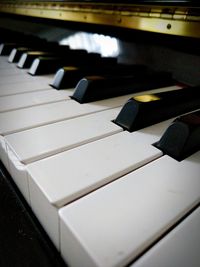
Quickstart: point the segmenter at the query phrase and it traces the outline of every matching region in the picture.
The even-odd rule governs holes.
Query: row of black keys
[[[30,66],[29,74],[36,75],[51,73],[60,66],[67,64],[67,67],[62,67],[58,70],[52,83],[52,87],[58,89],[76,87],[72,98],[81,103],[85,103],[132,93],[173,85],[177,83],[169,72],[155,72],[142,65],[127,65],[117,64],[114,59],[103,59],[97,54],[90,54],[83,50],[70,50],[69,47],[62,47],[55,43],[50,43],[43,40],[36,40],[35,44],[28,48],[22,47],[22,43],[2,43],[0,49],[2,55],[9,55],[8,62],[18,62],[18,67],[24,68]],[[167,92],[163,92],[151,95],[131,98],[124,106],[114,122],[130,132],[152,125],[159,122],[200,108],[200,86],[188,87],[186,85],[184,89]],[[199,149],[200,138],[199,129],[199,113],[195,113],[187,122],[185,128],[181,128],[179,123],[172,127],[156,145],[161,150],[179,160],[181,160],[189,154]],[[178,138],[174,138],[175,134],[179,133]],[[40,51],[33,50],[40,47]],[[195,117],[195,123],[192,122]],[[87,63],[87,67],[83,65]],[[176,139],[180,142],[175,141]]]

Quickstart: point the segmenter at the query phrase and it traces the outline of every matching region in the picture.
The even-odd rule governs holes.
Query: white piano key
[[[64,205],[104,185],[141,166],[163,155],[160,151],[151,145],[161,134],[166,127],[167,121],[156,125],[152,126],[140,131],[134,133],[122,132],[88,144],[70,150],[27,165],[29,184],[31,206],[38,218],[57,247],[59,246],[59,236],[58,238],[59,227],[51,219],[58,216],[57,210]]]
[[[12,67],[11,69],[8,65],[8,67],[3,67],[5,68],[0,69],[0,76],[1,78],[4,76],[21,75],[27,75],[27,70],[22,70],[16,67],[14,68]],[[8,78],[9,80],[9,77]]]
[[[67,105],[63,100],[63,102],[48,104],[41,106],[12,111],[6,112],[0,115],[0,134],[4,135],[44,125],[67,119],[73,118],[79,116],[85,115],[96,112],[105,110],[111,108],[122,106],[128,99],[134,95],[144,94],[144,92],[139,92],[135,94],[131,94],[113,98],[108,99],[84,104],[80,104],[73,100],[67,101]],[[176,90],[182,88],[179,86],[170,86],[172,87],[159,88],[145,92],[152,93],[161,91],[172,90]]]
[[[52,81],[53,77],[53,75],[37,76],[32,76],[27,73],[27,75],[22,74],[20,75],[12,75],[10,76],[8,75],[1,77],[0,82],[0,87],[1,87],[6,84],[17,83],[31,82],[38,81],[47,81],[45,82],[50,83]]]
[[[26,76],[23,72],[22,74],[14,75],[7,75],[1,76],[0,85],[2,86],[4,84],[12,83],[21,82],[19,83],[26,81],[32,81],[36,80],[35,77],[30,76],[27,74]]]
[[[0,57],[0,68],[2,66],[6,66],[6,65],[10,66],[11,64],[11,66],[13,65],[8,62],[8,56],[2,55]]]
[[[26,164],[43,158],[75,147],[107,136],[122,131],[122,128],[111,122],[111,120],[115,119],[121,108],[116,108],[73,119],[39,127],[21,132],[8,135],[5,138],[7,144],[10,148],[17,156],[20,161]]]
[[[127,96],[122,96],[105,100],[84,104],[80,104],[73,100],[62,101],[60,102],[42,105],[8,112],[0,113],[0,134],[4,135],[25,130],[28,129],[64,120],[100,111],[120,106],[124,104],[126,100],[127,100],[133,95],[125,95]]]
[[[26,82],[28,81],[21,83],[11,83],[0,85],[0,97],[5,96],[13,95],[18,94],[26,93],[30,92],[46,90],[52,89],[52,87],[48,84],[52,81],[51,80],[50,78],[48,82],[44,80],[36,80],[32,82]]]
[[[57,102],[63,100],[67,100],[72,99],[68,96],[72,95],[74,90],[56,90],[50,89],[48,90],[44,90],[36,92],[32,92],[28,93],[14,95],[8,96],[0,97],[0,112],[5,112],[28,107],[35,106],[43,104]]]
[[[8,58],[9,57],[5,55],[1,55],[0,58],[0,63],[3,62],[7,61],[5,62],[7,62]]]
[[[48,193],[48,198],[49,202],[59,207],[87,193],[95,188],[113,180],[147,163],[152,160],[161,156],[162,154],[158,149],[151,145],[158,137],[157,135],[165,129],[166,123],[161,123],[160,125],[152,126],[145,129],[149,129],[145,132],[140,131],[132,133],[129,133],[125,131],[96,141],[74,149],[57,154],[45,159],[29,164],[28,170],[29,170],[31,176],[40,187],[44,189],[46,196]],[[61,186],[66,180],[66,173],[71,174],[70,183],[66,188]],[[55,181],[53,178],[56,173],[60,173]],[[51,185],[47,180],[52,180]],[[82,160],[78,160],[79,156]],[[78,165],[78,169],[74,167]],[[148,134],[154,132],[154,134]]]
[[[15,70],[16,69],[16,65],[14,64],[10,64],[8,61],[4,60],[6,61],[1,61],[1,57],[0,59],[0,72],[6,69],[6,70],[10,69],[8,70]]]
[[[161,267],[177,266],[186,267],[190,266],[195,267],[200,267],[200,255],[199,251],[200,245],[200,208],[198,208],[180,224],[154,246],[137,261],[130,266],[133,267],[157,267],[157,266]]]
[[[189,211],[200,202],[200,181],[199,177],[200,167],[200,151],[182,162],[178,162],[166,156],[162,157],[102,188],[70,204],[59,211],[61,219],[60,238],[61,236],[61,253],[63,257],[70,266],[92,266],[105,267],[124,266],[132,261]]]

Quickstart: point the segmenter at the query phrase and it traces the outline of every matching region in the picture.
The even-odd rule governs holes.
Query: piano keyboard
[[[45,230],[65,261],[69,266],[102,267],[128,266],[134,267],[157,266],[166,266],[166,258],[170,260],[170,266],[190,266],[186,262],[189,258],[195,267],[200,265],[200,260],[198,250],[200,243],[200,236],[198,232],[200,216],[199,210],[200,192],[199,170],[200,172],[200,151],[179,162],[164,154],[152,144],[158,141],[174,118],[166,120],[131,133],[113,122],[128,99],[134,96],[163,91],[181,90],[182,86],[175,83],[171,86],[155,88],[150,91],[131,94],[80,104],[71,98],[75,89],[65,89],[57,91],[50,86],[54,77],[53,73],[34,77],[29,75],[27,70],[17,69],[15,64],[8,63],[8,56],[0,56],[0,157],[18,187]],[[192,256],[182,258],[184,241]],[[172,246],[177,247],[180,254],[175,256]]]

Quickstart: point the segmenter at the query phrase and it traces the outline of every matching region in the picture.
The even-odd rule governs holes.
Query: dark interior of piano
[[[42,162],[49,159],[49,165],[54,155],[58,158],[59,154],[66,153],[66,157],[70,158],[70,149],[75,151],[79,148],[69,148],[69,156],[66,148],[42,154],[26,156],[17,146],[19,135],[38,128],[65,121],[64,116],[48,122],[35,124],[34,126],[20,126],[19,131],[12,122],[6,129],[10,116],[22,110],[34,108],[67,102],[64,97],[43,102],[16,105],[15,97],[40,92],[37,79],[48,77],[45,89],[61,95],[67,89],[75,88],[73,95],[67,94],[67,101],[76,101],[77,105],[90,105],[128,94],[127,110],[111,119],[113,125],[121,129],[101,136],[100,140],[128,131],[133,135],[135,130],[146,134],[146,127],[172,118],[176,119],[161,140],[153,140],[151,144],[158,144],[152,148],[158,151],[148,162],[143,163],[147,170],[160,158],[168,157],[167,149],[156,149],[167,144],[175,147],[173,160],[182,163],[191,156],[198,165],[192,178],[197,188],[200,183],[196,177],[199,170],[200,126],[199,111],[188,117],[177,118],[177,116],[200,109],[200,96],[199,92],[200,78],[200,9],[198,1],[145,0],[139,1],[128,0],[106,1],[93,0],[77,1],[28,1],[2,0],[0,4],[0,200],[0,267],[18,266],[65,267],[63,266],[92,267],[122,266],[141,267],[188,266],[195,267],[200,266],[200,257],[196,248],[200,245],[199,230],[188,253],[188,261],[180,259],[171,252],[161,259],[156,256],[169,246],[176,248],[179,241],[176,232],[180,225],[191,231],[187,223],[190,219],[200,224],[199,206],[200,200],[200,192],[190,193],[196,196],[189,208],[179,212],[183,214],[178,217],[167,227],[160,230],[160,235],[150,236],[146,245],[141,243],[134,249],[124,241],[128,251],[118,251],[108,261],[106,252],[100,250],[98,240],[94,243],[93,237],[78,242],[68,230],[64,232],[68,219],[71,219],[79,234],[78,224],[75,220],[76,213],[71,217],[70,208],[74,201],[78,209],[87,211],[87,196],[97,202],[98,193],[104,197],[103,188],[116,183],[135,171],[132,167],[125,169],[117,176],[95,187],[82,194],[77,193],[76,199],[66,197],[51,203],[52,207],[59,213],[61,223],[58,227],[61,238],[57,240],[37,213],[37,207],[32,207],[31,193],[29,191],[30,202],[18,183],[12,176],[23,166],[29,170],[28,179],[28,191],[32,184],[29,179],[37,173],[35,165],[43,167]],[[161,104],[163,110],[150,110],[149,113],[165,113],[162,119],[143,120],[148,109],[143,102],[158,102],[166,96],[168,102]],[[22,87],[14,93],[15,80],[7,82],[20,72],[35,79],[33,83],[38,85],[29,92],[22,89],[30,84],[29,79],[16,81]],[[101,108],[71,116],[68,120],[73,121],[76,116],[82,118],[105,112],[105,105],[107,110],[122,107],[121,103],[117,105],[104,103]],[[150,100],[130,96],[136,92],[156,89],[162,89]],[[167,98],[173,88],[189,90],[190,94],[183,95],[184,103],[178,103],[182,96],[175,93],[170,96],[175,98],[174,103]],[[141,110],[138,125],[130,126],[127,117],[134,118],[132,107]],[[79,144],[82,150],[97,140],[97,137]],[[166,110],[170,105],[181,109],[168,114]],[[170,136],[179,131],[182,135],[179,140]],[[164,244],[165,239],[168,234],[175,241]],[[39,177],[38,191],[44,186]],[[37,144],[37,140],[24,141],[28,148],[30,141]],[[80,240],[85,235],[80,225]],[[3,107],[9,100],[11,108]],[[15,67],[17,73],[12,76],[13,69],[11,65]],[[137,165],[136,170],[140,174],[141,165]],[[147,129],[147,133],[154,134],[154,130]],[[20,164],[14,166],[16,157]],[[181,149],[182,157],[175,149]],[[91,244],[96,244],[97,250],[93,249]],[[107,225],[112,224],[112,217]],[[188,249],[189,245],[185,245],[184,250]],[[108,236],[104,242],[110,241]],[[30,63],[25,57],[30,57]],[[69,210],[64,210],[69,204]],[[48,186],[47,192],[51,192]],[[183,243],[187,241],[186,236]],[[95,227],[94,222],[91,227]]]

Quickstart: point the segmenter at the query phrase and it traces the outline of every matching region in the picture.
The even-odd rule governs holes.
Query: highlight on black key
[[[86,77],[80,80],[75,89],[75,91],[72,97],[74,99],[80,103],[86,103],[99,100],[110,98],[133,93],[144,91],[161,87],[169,86],[175,84],[175,82],[172,77],[171,73],[165,72],[151,72],[153,73],[143,71],[143,72],[131,75],[119,76],[107,76],[92,76]]]
[[[186,113],[191,112],[200,108],[200,86],[195,86],[193,87],[187,87],[177,90],[157,93],[153,94],[136,96],[128,100],[122,108],[116,119],[113,122],[120,126],[124,129],[132,132],[146,127],[163,121]]]

